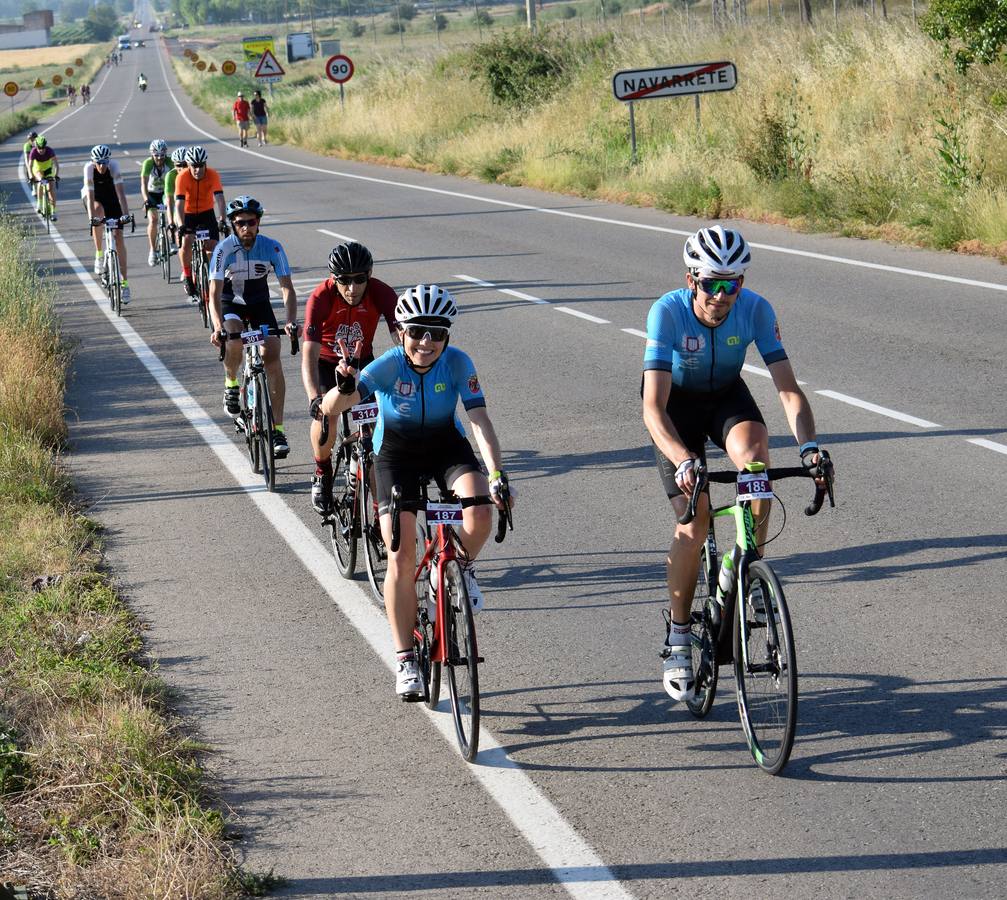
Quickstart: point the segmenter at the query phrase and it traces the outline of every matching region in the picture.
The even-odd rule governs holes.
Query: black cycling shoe
[[[272,441],[275,458],[280,459],[286,458],[290,449],[285,434],[274,428]]]
[[[191,276],[185,276],[183,279],[183,287],[186,295],[194,302],[198,299],[197,293],[194,282]]]
[[[311,501],[313,509],[320,515],[325,516],[331,515],[333,511],[333,498],[332,494],[333,482],[332,474],[316,475],[311,477]]]
[[[236,416],[241,413],[240,398],[240,391],[238,387],[226,387],[223,396],[223,404],[226,412],[232,416]]]

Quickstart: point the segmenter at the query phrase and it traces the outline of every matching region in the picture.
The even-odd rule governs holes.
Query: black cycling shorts
[[[263,325],[269,325],[271,329],[271,334],[278,334],[280,330],[275,315],[273,308],[269,302],[249,304],[238,304],[233,302],[233,298],[222,297],[221,313],[224,320],[233,320],[237,319],[247,323],[253,329],[259,329]]]
[[[416,439],[409,441],[386,431],[383,437],[381,449],[375,460],[375,472],[379,512],[386,513],[390,504],[392,487],[397,484],[402,488],[402,507],[404,511],[416,512],[421,506],[421,482],[424,477],[433,478],[440,486],[449,488],[457,477],[468,472],[481,471],[470,442],[453,425],[423,438],[422,446],[417,446]]]
[[[684,445],[705,463],[705,447],[708,439],[721,449],[725,449],[727,436],[731,429],[740,422],[756,422],[765,424],[761,413],[745,382],[740,377],[727,388],[714,392],[693,392],[683,390],[673,385],[667,406],[668,414]],[[662,483],[669,498],[683,494],[675,480],[676,467],[655,444],[654,450]]]
[[[164,198],[163,192],[158,192],[148,191],[147,207],[156,211],[156,207],[164,202],[163,196]]]
[[[216,218],[213,210],[208,210],[200,213],[185,213],[183,223],[180,230],[181,234],[195,234],[197,228],[201,227],[209,230],[209,239],[215,241],[219,240],[220,234]]]
[[[96,192],[94,198],[96,203],[100,204],[103,218],[113,217],[118,218],[122,216],[123,212],[117,194],[114,189],[110,191]]]

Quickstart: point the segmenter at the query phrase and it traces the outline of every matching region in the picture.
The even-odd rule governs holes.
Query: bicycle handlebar
[[[820,464],[809,469],[803,466],[774,468],[765,472],[770,481],[794,477],[823,478],[825,483],[822,487],[816,484],[813,498],[804,511],[808,517],[818,513],[822,507],[826,494],[829,499],[830,507],[835,508],[833,478],[834,480],[834,467],[826,450],[820,450]],[[738,472],[729,470],[710,472],[702,464],[695,467],[697,474],[697,481],[686,510],[677,520],[681,525],[687,525],[694,519],[700,495],[709,483],[719,483],[728,484],[737,482]]]
[[[393,553],[398,551],[401,537],[401,530],[400,519],[402,491],[400,485],[393,485],[388,513],[392,516],[392,540],[389,550]],[[498,511],[498,524],[495,540],[498,544],[503,541],[508,529],[513,530],[513,519],[510,504],[505,502],[504,508]],[[492,504],[492,499],[488,496],[478,496],[459,499],[463,508],[478,505]],[[502,498],[509,501],[509,496]]]

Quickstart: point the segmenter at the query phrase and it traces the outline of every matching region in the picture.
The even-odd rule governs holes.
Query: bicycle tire
[[[117,316],[121,316],[122,303],[121,302],[121,272],[118,261],[117,251],[105,249],[109,260],[108,264],[109,292],[111,307]]]
[[[447,676],[452,713],[458,742],[463,758],[472,763],[478,751],[480,709],[478,675],[478,652],[472,610],[460,565],[453,559],[445,562],[441,569],[447,619],[443,626],[447,648]]]
[[[739,713],[751,754],[760,768],[772,775],[778,774],[788,762],[792,750],[796,729],[798,697],[798,677],[795,647],[789,613],[781,584],[770,566],[762,559],[749,564],[744,595],[738,598],[734,621],[734,662]],[[766,627],[758,626],[749,615],[748,597],[751,585],[760,583],[766,603],[776,608],[777,616],[768,615]]]
[[[384,603],[383,590],[384,580],[387,569],[387,552],[381,536],[380,524],[376,509],[376,500],[370,486],[370,464],[365,453],[360,462],[361,469],[360,496],[360,518],[367,573],[372,593],[380,603]]]
[[[264,482],[268,491],[273,492],[275,488],[275,454],[273,444],[273,419],[270,400],[268,392],[268,383],[264,372],[255,376],[256,383],[257,401],[256,407],[258,418],[257,436],[260,447],[260,461]]]
[[[204,328],[208,329],[210,326],[210,319],[208,310],[209,296],[208,272],[205,258],[203,258],[200,267],[198,289],[200,302],[199,303],[200,312]]]
[[[422,635],[425,658],[417,656],[425,682],[425,702],[428,708],[435,709],[440,699],[441,674],[442,668],[441,663],[430,659],[436,627],[428,612],[436,599],[430,581],[429,568],[425,567],[420,573],[416,581],[418,608],[417,632]],[[425,525],[417,514],[416,527],[417,554],[420,559],[424,553],[427,534]]]
[[[711,604],[715,604],[717,561],[708,541],[703,544],[700,555],[700,567],[691,611],[692,631],[692,656],[695,681],[695,694],[686,702],[690,712],[697,718],[703,718],[709,713],[715,698],[719,675],[719,667],[717,663],[717,632],[711,613]]]
[[[170,284],[171,278],[171,248],[166,227],[160,227],[158,237],[158,252],[160,255],[160,261],[162,276],[165,281]]]
[[[331,542],[338,570],[344,578],[352,578],[356,565],[358,541],[357,536],[358,530],[359,492],[356,485],[351,479],[348,459],[341,455],[332,454],[333,472],[333,512],[330,521]]]
[[[259,450],[259,445],[255,431],[256,425],[255,409],[257,394],[254,379],[250,381],[247,377],[244,367],[241,372],[240,381],[241,412],[240,416],[241,422],[240,430],[243,432],[252,470],[256,473],[260,473]],[[253,397],[249,398],[249,386]]]

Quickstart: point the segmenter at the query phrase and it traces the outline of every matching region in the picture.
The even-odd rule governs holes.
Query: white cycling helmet
[[[686,240],[683,255],[686,266],[694,276],[705,277],[736,277],[744,274],[751,261],[751,254],[747,243],[739,231],[731,229],[725,229],[719,225],[700,229]]]
[[[154,139],[149,146],[149,151],[152,156],[163,156],[167,155],[167,143],[162,139]]]
[[[183,146],[178,148],[171,153],[171,160],[177,167],[177,165],[186,163],[186,156],[188,148]]]
[[[186,161],[190,166],[207,164],[208,154],[203,146],[195,145],[188,148],[186,155]]]
[[[398,298],[395,310],[396,320],[403,325],[411,323],[450,327],[458,312],[454,299],[450,292],[436,285],[419,284],[404,291]]]
[[[101,145],[96,145],[92,148],[90,153],[91,159],[94,163],[104,163],[109,161],[111,157],[111,150],[109,146],[103,144]]]

